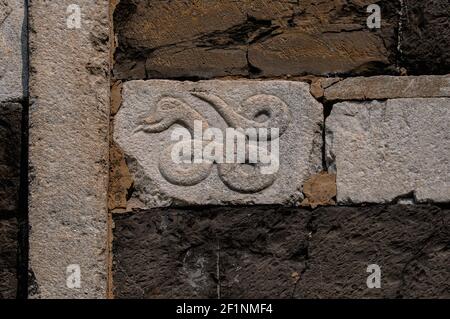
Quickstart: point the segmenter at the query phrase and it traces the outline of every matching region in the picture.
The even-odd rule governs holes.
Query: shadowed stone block
[[[0,299],[15,299],[17,291],[17,254],[18,232],[18,227],[16,219],[12,218],[4,219],[0,214]]]
[[[392,99],[399,98],[416,98],[439,97],[450,97],[450,76],[405,76],[401,77],[387,76],[376,76],[372,77],[362,77],[348,78],[341,81],[326,88],[324,92],[325,99],[329,101],[358,100]]]
[[[304,254],[308,238],[307,224],[310,212],[301,210],[252,207],[243,208],[224,208],[193,210],[178,210],[172,209],[156,210],[130,215],[116,215],[114,237],[114,285],[116,298],[196,298],[239,297],[261,297],[288,298],[293,290],[294,280],[291,276],[294,272],[301,273],[305,268]]]
[[[401,99],[363,103],[342,103],[336,104],[326,122],[326,155],[329,168],[337,172],[337,198],[339,203],[382,203],[389,202],[399,197],[412,197],[419,202],[450,202],[450,98],[438,98],[418,99]]]
[[[322,106],[309,94],[309,86],[304,83],[284,81],[216,81],[184,82],[150,80],[152,81],[129,81],[124,84],[122,106],[115,118],[114,139],[125,153],[130,171],[134,178],[134,191],[132,201],[138,201],[141,208],[174,205],[240,204],[249,203],[272,204],[293,204],[302,199],[301,187],[309,176],[321,170],[321,148],[322,144],[321,127],[323,120]],[[281,137],[268,141],[270,153],[274,148],[274,142],[279,143],[279,168],[271,161],[274,172],[264,173],[259,165],[217,163],[211,164],[176,164],[176,160],[172,156],[172,151],[176,144],[171,138],[173,131],[181,126],[187,128],[193,133],[195,119],[203,124],[204,132],[209,128],[218,128],[225,138],[215,140],[225,145],[226,128],[278,128]]]
[[[19,104],[9,103],[1,104],[0,102],[0,217],[2,211],[7,212],[15,212],[18,208],[18,204],[20,177],[21,136],[22,106]]]
[[[27,83],[26,76],[27,76],[26,63],[27,56],[26,51],[27,46],[26,35],[27,32],[25,24],[25,0],[0,0],[0,102],[11,101],[17,101],[23,98],[25,95]]]
[[[30,77],[30,105],[29,154],[30,160],[29,231],[29,268],[36,278],[29,298],[105,298],[107,289],[107,185],[108,175],[110,87],[109,74],[109,1],[105,0],[96,1],[86,0],[76,1],[82,13],[80,29],[71,29],[67,23],[71,12],[69,6],[75,3],[71,0],[48,1],[44,0],[32,0],[30,4],[30,55],[31,68]],[[81,288],[73,289],[67,285],[68,270],[70,265],[78,265],[81,272]]]
[[[114,263],[113,278],[116,298],[371,298],[449,298],[449,284],[450,278],[448,240],[450,233],[449,211],[430,206],[409,206],[398,205],[363,207],[359,208],[337,207],[322,208],[314,211],[272,207],[210,208],[181,210],[168,208],[114,216]],[[366,283],[368,275],[367,266],[371,264],[377,264],[381,269],[381,289],[369,289]]]

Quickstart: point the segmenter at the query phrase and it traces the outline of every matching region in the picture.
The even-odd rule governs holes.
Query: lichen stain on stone
[[[302,201],[301,206],[315,208],[321,206],[336,205],[335,198],[337,194],[336,181],[336,174],[332,174],[325,172],[321,172],[312,176],[307,180],[303,186],[303,192],[306,198]]]

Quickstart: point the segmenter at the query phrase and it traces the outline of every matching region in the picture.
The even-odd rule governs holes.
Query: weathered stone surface
[[[308,269],[301,275],[296,292],[295,297],[302,298],[450,298],[450,270],[448,266],[450,262],[449,240],[450,232],[449,210],[444,210],[431,206],[395,205],[397,206],[381,206],[357,208],[328,208],[318,210],[310,226],[312,237],[308,246],[307,261]],[[381,269],[381,289],[368,289],[366,283],[367,278],[370,274],[365,271],[370,264],[377,264]]]
[[[332,78],[315,78],[311,80],[311,84],[310,91],[313,96],[317,99],[321,99],[324,95],[325,91],[325,89],[338,82],[342,80],[341,78],[334,77]]]
[[[338,207],[334,208],[322,208],[312,212],[306,210],[256,206],[237,208],[206,208],[199,210],[187,210],[165,209],[115,216],[114,245],[114,285],[116,298],[337,298],[393,298],[398,297],[421,298],[448,298],[450,279],[448,241],[450,229],[449,212],[430,206],[406,206],[398,205],[357,208]],[[367,277],[366,266],[376,263],[382,268],[381,289],[368,289],[366,283]]]
[[[450,202],[450,167],[449,163],[450,153],[450,98],[430,98],[428,99],[400,99],[381,102],[377,101],[365,103],[343,103],[335,104],[331,113],[326,122],[326,152],[329,169],[337,171],[337,198],[339,203],[360,203],[367,202],[378,203],[389,202],[399,197],[412,197],[419,202]]]
[[[27,34],[25,22],[25,11],[24,0],[0,0],[0,102],[11,101],[17,101],[21,99],[26,95],[27,77],[26,63],[27,55],[26,51],[27,45],[26,34]]]
[[[68,17],[67,8],[74,2],[69,0],[54,1],[34,0],[30,2],[30,39],[31,67],[30,90],[31,99],[30,112],[30,177],[29,218],[30,227],[29,240],[30,246],[29,265],[36,278],[30,298],[97,298],[106,297],[107,245],[107,195],[109,136],[109,48],[109,0],[96,1],[84,0],[77,2],[83,12],[80,29],[69,29],[66,23]],[[78,263],[81,270],[81,289],[70,289],[66,286],[67,266]]]
[[[114,212],[127,210],[127,197],[129,194],[129,192],[133,185],[133,179],[132,179],[128,168],[126,164],[125,158],[123,153],[117,145],[113,143],[110,148],[110,170],[109,179],[108,202],[108,206],[109,210]]]
[[[293,285],[292,273],[296,272],[301,273],[305,268],[303,252],[308,236],[307,225],[309,212],[284,209],[250,207],[248,208],[224,208],[181,211],[172,209],[156,210],[129,215],[116,215],[114,235],[114,282],[116,298],[130,297],[139,298],[200,298],[237,297],[238,290],[240,295],[283,298],[291,296]]]
[[[16,298],[17,290],[17,258],[18,226],[15,218],[4,219],[0,215],[0,299],[12,299]]]
[[[416,98],[439,97],[450,97],[450,76],[406,76],[402,77],[388,76],[361,77],[349,78],[343,80],[326,88],[324,94],[325,99],[330,101],[388,99],[403,98]]]
[[[115,27],[118,38],[118,48],[116,56],[115,76],[119,79],[174,78],[184,77],[207,78],[235,75],[257,77],[285,75],[353,73],[351,74],[393,72],[395,64],[398,20],[401,2],[384,0],[376,2],[382,7],[382,28],[375,31],[368,29],[366,22],[369,15],[365,10],[374,1],[368,0],[323,1],[319,0],[297,1],[246,0],[242,1],[222,0],[142,1],[122,0],[115,10]]]
[[[9,212],[17,211],[18,207],[19,188],[20,180],[20,166],[21,144],[21,134],[22,108],[20,104],[9,103],[1,104],[0,102],[0,216],[2,211]]]
[[[450,29],[449,25],[450,17],[450,2],[447,0],[403,0],[402,17],[400,27],[400,39],[399,52],[400,64],[407,69],[409,74],[446,74],[450,73]]]
[[[336,196],[336,175],[325,172],[319,172],[321,173],[312,176],[307,180],[303,186],[303,192],[306,198],[304,200],[301,204],[301,206],[309,206],[313,208],[320,206],[335,205],[336,203],[334,199]]]
[[[182,82],[159,80],[131,81],[124,83],[122,107],[115,118],[115,140],[124,152],[135,183],[132,198],[141,202],[140,208],[147,208],[171,205],[240,204],[247,203],[278,204],[290,204],[297,203],[302,199],[301,186],[309,176],[321,170],[321,148],[322,144],[321,127],[323,120],[322,106],[309,94],[309,86],[304,83],[284,81],[216,81]],[[279,148],[279,170],[273,174],[262,174],[259,166],[224,164],[176,164],[171,157],[171,147],[176,143],[171,141],[171,133],[180,124],[191,129],[195,119],[202,121],[203,125],[220,129],[223,133],[227,127],[244,128],[262,126],[280,129]],[[260,120],[256,117],[265,113],[268,118]],[[141,126],[145,118],[153,124]],[[273,140],[268,143],[273,146]]]

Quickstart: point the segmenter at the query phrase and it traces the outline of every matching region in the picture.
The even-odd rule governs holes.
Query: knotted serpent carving
[[[242,163],[216,163],[212,162],[192,163],[175,163],[171,156],[174,144],[164,150],[160,156],[159,171],[166,180],[173,184],[183,186],[192,186],[200,183],[210,175],[214,164],[217,164],[219,176],[223,183],[232,190],[243,193],[255,193],[270,187],[276,179],[276,174],[261,174],[261,163],[250,165]],[[267,140],[280,137],[287,129],[291,120],[291,116],[288,106],[276,96],[263,94],[255,95],[245,100],[236,111],[220,98],[212,94],[198,92],[190,93],[211,105],[230,127],[244,131],[249,128],[279,128],[278,136],[271,136],[268,129]],[[137,128],[135,132],[158,133],[165,131],[175,124],[181,125],[188,129],[193,136],[195,121],[201,121],[203,132],[209,128],[209,124],[205,118],[183,100],[171,97],[164,97],[158,103],[154,112],[144,119],[142,125]],[[258,153],[258,146],[246,145],[247,155],[250,150]],[[203,146],[210,141],[202,141]],[[191,143],[194,141],[187,141],[183,143]],[[259,118],[265,118],[261,122]]]

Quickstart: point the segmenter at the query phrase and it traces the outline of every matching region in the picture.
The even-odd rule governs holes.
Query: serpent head
[[[183,102],[174,98],[166,97],[159,101],[154,112],[142,120],[141,125],[134,131],[137,132],[142,131],[148,133],[157,133],[166,130],[175,123],[189,110],[189,106],[188,106]]]
[[[204,131],[208,128],[208,124],[205,118],[183,100],[171,97],[164,97],[158,102],[154,111],[150,115],[143,119],[138,127],[134,132],[159,133],[169,129],[172,125],[176,123],[185,127],[193,134],[195,121],[200,121]]]

